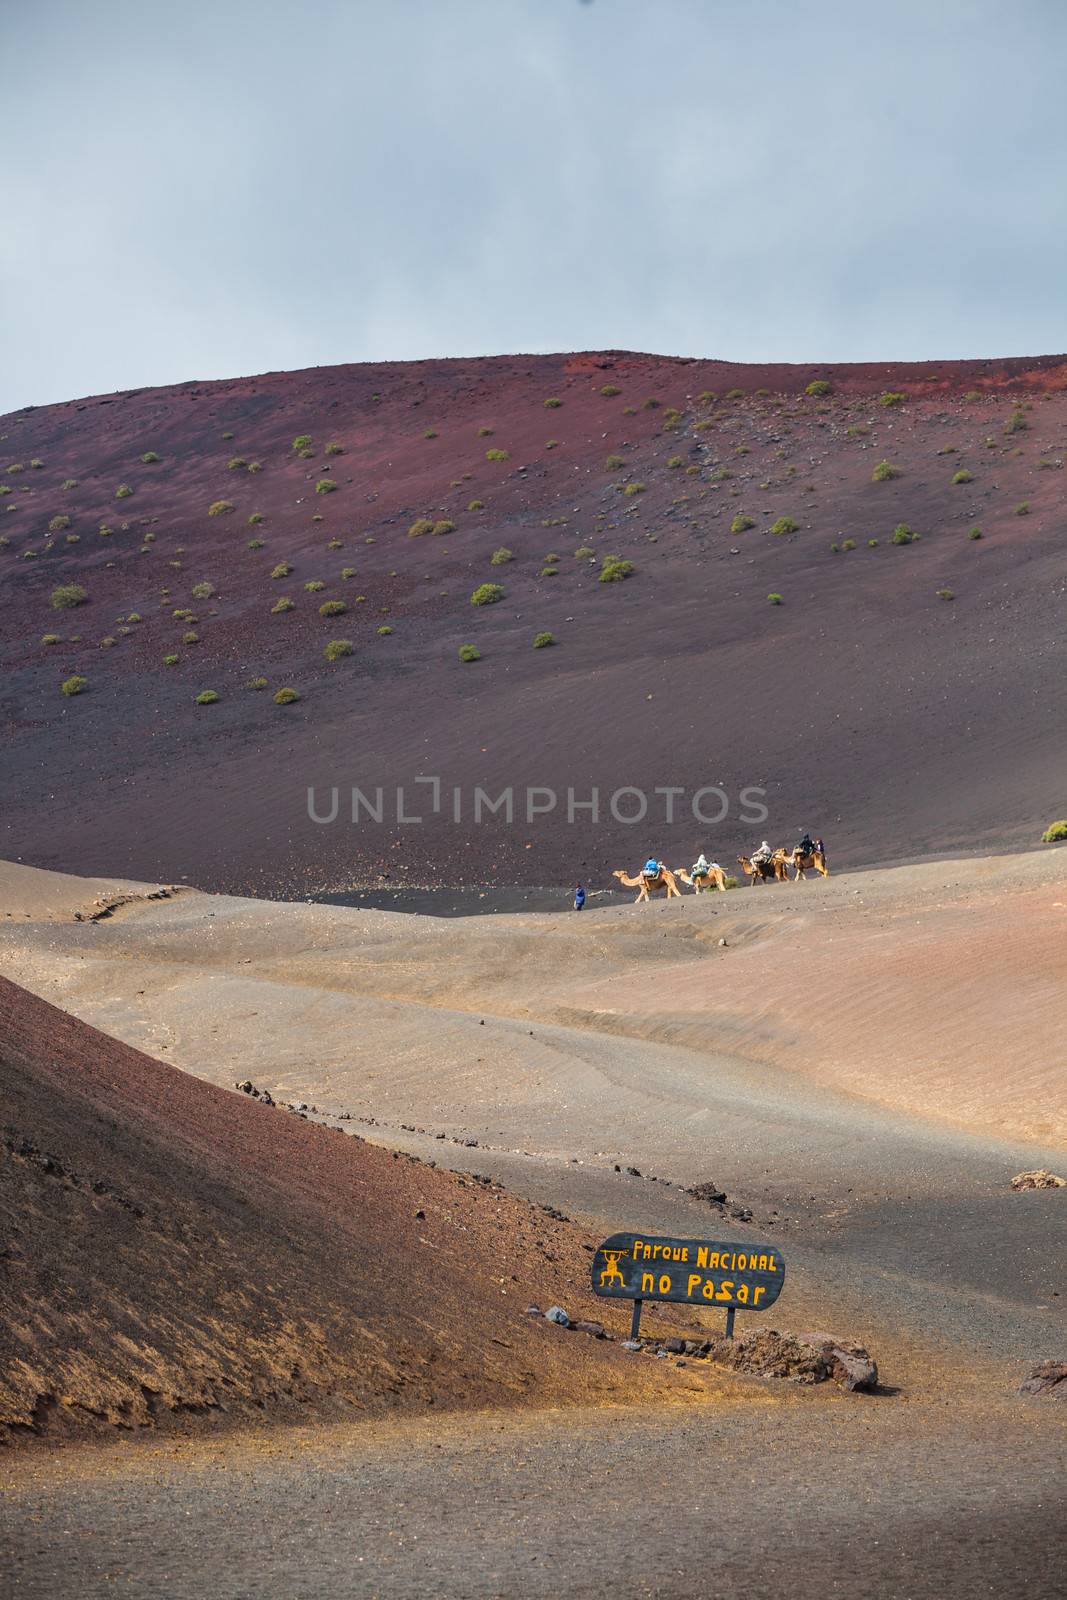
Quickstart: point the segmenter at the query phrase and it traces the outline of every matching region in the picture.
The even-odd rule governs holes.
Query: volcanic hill
[[[657,1363],[631,1363],[613,1346],[525,1315],[530,1299],[597,1308],[588,1287],[589,1257],[577,1228],[500,1189],[312,1124],[292,1112],[213,1087],[123,1045],[0,978],[0,1440],[312,1413],[357,1416],[412,1408],[619,1400],[654,1393],[670,1399]]]
[[[1067,669],[1067,536],[1061,478],[1067,441],[1067,357],[830,367],[743,366],[615,352],[351,366],[132,392],[21,411],[0,420],[4,776],[0,852],[47,867],[196,882],[237,892],[304,893],[378,882],[551,884],[637,865],[649,850],[686,860],[701,847],[726,859],[765,834],[786,841],[805,826],[824,834],[836,865],[1030,845],[1065,808],[1062,748],[1052,731]],[[695,822],[689,797],[707,784],[722,787],[731,809],[718,827]],[[614,819],[609,800],[623,786],[648,793],[648,815],[635,825]],[[384,795],[382,823],[350,824],[351,787]],[[475,788],[494,798],[511,786],[516,810],[472,819]],[[768,822],[744,820],[744,788],[765,789]],[[526,820],[526,788],[552,790],[556,808]],[[329,827],[308,818],[308,788],[325,816],[336,785],[340,815]],[[601,813],[567,812],[567,789],[580,806],[598,788]],[[503,592],[479,606],[470,597],[486,583]],[[640,815],[641,796],[626,796],[619,813]]]

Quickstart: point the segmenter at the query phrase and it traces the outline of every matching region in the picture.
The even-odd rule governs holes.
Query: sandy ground
[[[344,1112],[373,1140],[505,1181],[518,1195],[560,1207],[589,1227],[702,1232],[712,1214],[683,1191],[712,1179],[754,1215],[727,1225],[739,1237],[773,1237],[790,1265],[780,1325],[827,1326],[865,1340],[878,1358],[886,1393],[866,1400],[753,1384],[764,1401],[672,1416],[567,1412],[376,1431],[317,1430],[169,1449],[81,1450],[19,1470],[4,1525],[19,1594],[184,1593],[194,1537],[218,1593],[442,1595],[763,1593],[779,1584],[798,1595],[1059,1594],[1065,1585],[1064,1407],[1014,1394],[1035,1360],[1065,1357],[1066,1190],[1014,1195],[1008,1181],[1022,1167],[1067,1168],[1064,1004],[1067,855],[934,863],[650,907],[610,906],[573,917],[522,915],[450,920],[189,894],[128,904],[97,924],[73,920],[103,889],[74,879],[37,885],[31,869],[5,867],[0,882],[0,967],[10,977],[116,1036],[224,1087],[245,1076],[341,1125]]]

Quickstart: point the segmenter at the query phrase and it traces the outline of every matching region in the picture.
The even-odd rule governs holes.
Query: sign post
[[[733,1339],[736,1310],[766,1311],[778,1298],[784,1282],[785,1262],[779,1250],[765,1245],[697,1239],[656,1238],[632,1233],[615,1233],[596,1249],[592,1263],[592,1288],[597,1296],[633,1300],[630,1340],[638,1339],[642,1304],[646,1300],[670,1301],[703,1307],[720,1306],[726,1310],[726,1337]]]

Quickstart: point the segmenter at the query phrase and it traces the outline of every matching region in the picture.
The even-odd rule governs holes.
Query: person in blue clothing
[[[660,871],[660,864],[656,858],[651,857],[647,860],[643,871],[645,876],[652,877],[658,876]]]
[[[576,886],[574,897],[574,911],[580,911],[583,909],[586,898],[586,893],[580,881]]]

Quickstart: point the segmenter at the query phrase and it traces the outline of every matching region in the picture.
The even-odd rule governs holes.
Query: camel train
[[[669,869],[660,864],[656,872],[643,871],[635,876],[619,869],[611,874],[622,886],[638,889],[635,903],[649,902],[653,893],[665,892],[666,899],[681,897],[679,881],[692,887],[695,893],[725,891],[727,887],[726,872],[716,863],[705,863],[701,862],[706,870]],[[794,881],[805,880],[807,872],[812,870],[825,879],[829,875],[824,851],[817,849],[805,852],[799,846],[791,851],[779,846],[767,859],[754,859],[742,854],[736,860],[754,888],[759,883],[789,882],[788,869],[793,867]]]

